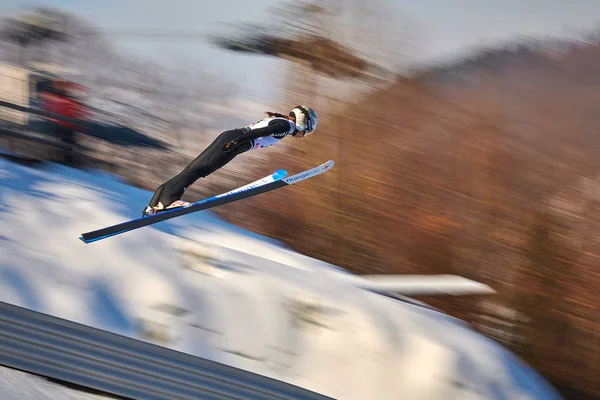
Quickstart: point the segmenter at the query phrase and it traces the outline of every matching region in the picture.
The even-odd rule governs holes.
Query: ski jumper
[[[158,187],[148,206],[156,207],[160,201],[165,208],[183,196],[185,190],[198,179],[205,177],[224,166],[238,155],[251,150],[272,146],[288,135],[293,133],[296,128],[294,122],[288,119],[279,117],[269,117],[240,129],[235,129],[222,132],[215,140],[180,173]],[[229,149],[224,148],[227,143],[234,144]]]

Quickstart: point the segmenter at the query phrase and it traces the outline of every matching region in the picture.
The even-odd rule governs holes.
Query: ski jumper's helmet
[[[315,131],[318,123],[318,118],[316,113],[312,108],[305,106],[299,105],[294,107],[289,114],[290,116],[294,116],[296,120],[296,131],[291,135],[295,137],[298,132],[305,132],[304,136],[311,134]]]

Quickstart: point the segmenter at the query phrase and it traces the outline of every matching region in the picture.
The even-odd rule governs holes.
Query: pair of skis
[[[152,215],[128,221],[82,234],[79,238],[86,243],[90,243],[163,221],[180,216],[207,209],[254,196],[296,183],[301,181],[318,175],[331,169],[334,164],[334,160],[331,160],[321,165],[286,178],[287,172],[284,170],[278,170],[271,174],[263,178],[249,184],[225,193],[199,201],[179,208],[175,208]]]

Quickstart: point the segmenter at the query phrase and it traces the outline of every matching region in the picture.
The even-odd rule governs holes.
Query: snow
[[[208,212],[195,213],[87,245],[77,238],[82,233],[138,216],[152,193],[128,186],[114,176],[96,171],[83,171],[50,164],[36,170],[0,159],[1,204],[0,213],[0,300],[246,369],[341,399],[444,399],[448,398],[481,399],[549,400],[559,398],[543,379],[502,347],[470,329],[466,324],[437,311],[363,290],[377,280],[365,280],[336,267],[291,251],[278,242],[227,224]]]
[[[0,367],[0,398],[4,400],[40,400],[44,399],[61,400],[93,400],[112,399],[113,397],[102,396],[68,388],[66,386],[51,382],[43,378],[20,371],[7,368]]]

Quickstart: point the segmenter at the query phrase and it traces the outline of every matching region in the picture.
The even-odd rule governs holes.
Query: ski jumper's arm
[[[236,140],[239,143],[247,141],[254,140],[258,138],[267,136],[282,137],[286,136],[290,130],[290,122],[282,119],[277,119],[270,121],[268,126],[251,130],[247,128],[244,133],[237,137]]]

